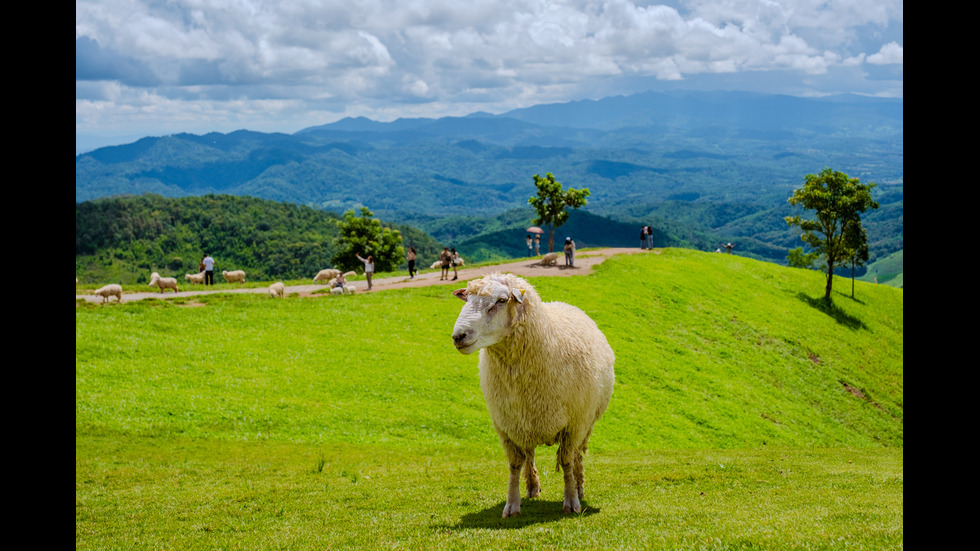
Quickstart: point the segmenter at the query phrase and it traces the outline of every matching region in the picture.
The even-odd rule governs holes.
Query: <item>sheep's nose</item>
[[[468,333],[464,332],[459,332],[461,333],[454,334],[452,337],[455,343],[458,343],[466,339]]]

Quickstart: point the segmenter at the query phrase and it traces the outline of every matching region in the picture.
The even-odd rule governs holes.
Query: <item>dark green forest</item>
[[[298,205],[248,197],[213,195],[173,198],[147,194],[103,199],[76,203],[76,274],[80,282],[102,282],[137,283],[148,282],[150,273],[155,272],[183,281],[186,273],[195,273],[202,257],[206,252],[216,259],[216,271],[243,269],[253,280],[294,279],[311,279],[319,270],[332,266],[330,261],[336,250],[339,216],[335,213]],[[435,256],[441,248],[435,240],[414,227],[386,224],[399,230],[407,246],[415,246],[421,254]]]

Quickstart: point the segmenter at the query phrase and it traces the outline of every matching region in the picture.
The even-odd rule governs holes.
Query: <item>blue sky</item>
[[[797,95],[848,93],[896,97],[903,96],[903,0],[464,0],[76,0],[76,153],[92,147],[181,132],[228,132],[240,129],[288,133],[353,115],[385,121],[403,117],[457,116],[479,111],[495,113],[532,105],[670,89],[748,90]]]

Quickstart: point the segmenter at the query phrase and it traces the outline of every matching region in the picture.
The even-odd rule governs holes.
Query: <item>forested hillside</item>
[[[137,283],[147,281],[150,273],[154,271],[183,280],[184,273],[195,273],[204,252],[216,258],[216,270],[244,269],[255,280],[311,278],[321,269],[331,266],[340,217],[334,213],[304,206],[261,199],[223,195],[171,198],[146,194],[76,203],[76,274],[81,282],[102,282]],[[422,231],[407,226],[384,224],[400,230],[406,246],[412,245],[425,254],[437,254],[438,243]]]
[[[423,228],[450,246],[478,236],[473,231],[440,238],[432,227],[456,225],[461,218],[482,217],[488,227],[511,210],[527,207],[527,198],[534,194],[533,175],[551,172],[566,186],[590,189],[588,213],[631,224],[650,224],[676,239],[700,249],[715,250],[719,240],[738,242],[738,253],[784,263],[787,250],[801,245],[797,234],[782,219],[795,213],[786,201],[807,175],[831,167],[867,183],[876,182],[875,198],[882,207],[867,215],[866,227],[873,257],[880,258],[903,249],[903,108],[901,99],[844,97],[798,98],[753,94],[649,93],[623,97],[533,107],[499,115],[479,114],[438,119],[400,119],[389,123],[352,118],[290,134],[243,132],[148,137],[128,145],[104,148],[76,156],[76,202],[120,194],[155,193],[166,196],[223,194],[258,197],[339,212],[367,205],[380,219]]]

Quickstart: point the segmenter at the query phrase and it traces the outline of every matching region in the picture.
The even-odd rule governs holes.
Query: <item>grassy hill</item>
[[[904,288],[904,250],[900,250],[874,262],[869,265],[865,274],[858,279],[863,281],[874,282],[900,288]]]
[[[343,297],[273,300],[263,296],[211,296],[198,308],[154,300],[108,306],[76,306],[76,549],[132,547],[143,548],[422,548],[821,547],[900,547],[902,542],[903,350],[903,291],[859,282],[854,301],[842,279],[831,306],[822,302],[823,275],[728,255],[667,248],[663,253],[611,258],[591,276],[532,279],[544,299],[575,303],[594,318],[617,354],[616,385],[609,411],[597,424],[587,459],[586,512],[576,517],[560,516],[560,474],[553,473],[553,449],[538,450],[545,496],[529,502],[522,517],[509,525],[499,519],[506,482],[506,466],[479,389],[475,357],[457,354],[448,338],[461,305],[444,286]]]

